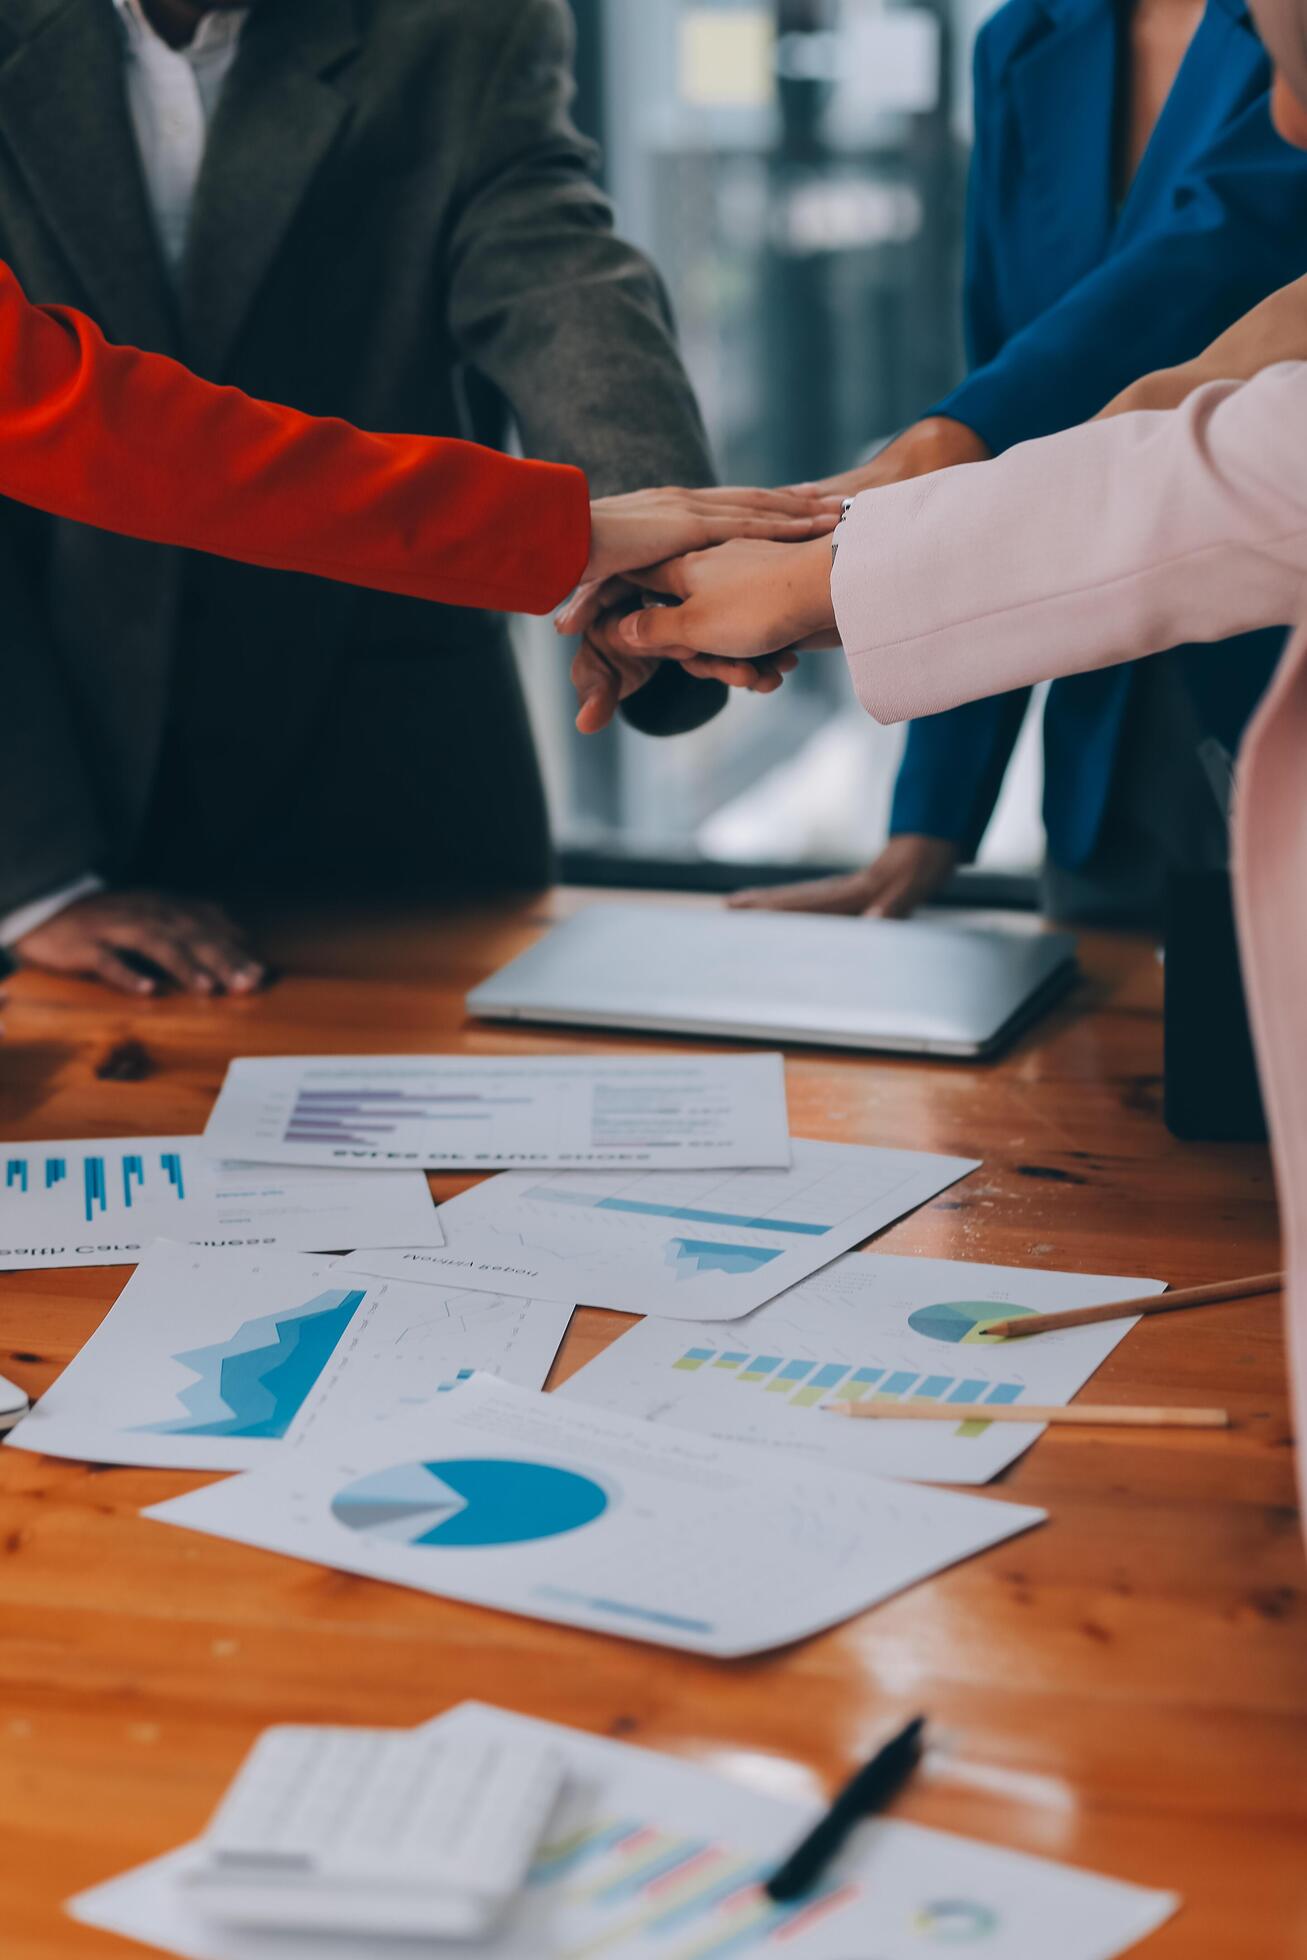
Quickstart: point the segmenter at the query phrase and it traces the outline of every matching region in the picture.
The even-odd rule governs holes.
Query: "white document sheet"
[[[422,1056],[252,1058],[233,1061],[204,1133],[211,1151],[266,1162],[381,1169],[416,1167],[451,1169],[626,1167],[667,1169],[788,1166],[791,1160],[782,1058],[778,1055],[668,1055],[495,1058]]]
[[[722,1333],[711,1323],[672,1326],[648,1320],[627,1332],[568,1381],[558,1394],[658,1423],[744,1443],[782,1445],[812,1460],[886,1476],[961,1484],[983,1484],[1015,1460],[1042,1434],[1042,1426],[985,1423],[985,1405],[1067,1404],[1137,1321],[1130,1319],[1008,1342],[986,1339],[985,1323],[1023,1310],[1044,1312],[1162,1292],[1159,1282],[857,1253],[839,1261]],[[825,1413],[829,1403],[866,1398],[938,1400],[958,1409],[958,1425],[848,1420]]]
[[[204,1244],[340,1252],[364,1245],[442,1244],[443,1236],[425,1179],[415,1171],[398,1172],[385,1180],[344,1170],[269,1170],[265,1165],[213,1160],[203,1140],[193,1136],[0,1143],[0,1270],[133,1264],[151,1240],[167,1236]]]
[[[441,1206],[444,1246],[358,1254],[359,1269],[400,1277],[422,1276],[680,1320],[733,1321],[783,1292],[977,1168],[975,1160],[795,1139],[791,1169],[737,1173],[506,1173]]]
[[[447,1392],[478,1369],[535,1390],[544,1383],[571,1315],[570,1306],[372,1279],[301,1255],[201,1251],[189,1246],[158,1243],[147,1249],[135,1273],[95,1334],[7,1440],[9,1446],[81,1460],[215,1470],[245,1469],[323,1435],[356,1435]]]
[[[147,1511],[152,1518],[410,1587],[533,1617],[723,1657],[763,1652],[832,1626],[953,1563],[1044,1521],[1043,1512],[864,1476],[670,1430],[475,1376],[442,1401],[327,1447],[326,1443]]]
[[[483,1746],[543,1743],[564,1759],[568,1788],[523,1895],[499,1933],[485,1942],[442,1942],[421,1951],[444,1960],[730,1960],[751,1954],[790,1955],[797,1960],[909,1960],[960,1952],[990,1960],[1114,1960],[1167,1921],[1179,1907],[1177,1897],[912,1824],[882,1819],[863,1824],[807,1898],[783,1909],[769,1905],[759,1886],[821,1813],[819,1807],[782,1801],[684,1761],[474,1703],[464,1703],[429,1727]],[[177,1882],[198,1856],[188,1847],[73,1900],[68,1910],[77,1921],[191,1960],[325,1960],[322,1937],[226,1931],[203,1919]],[[347,1960],[390,1960],[416,1949],[391,1941],[350,1938]]]

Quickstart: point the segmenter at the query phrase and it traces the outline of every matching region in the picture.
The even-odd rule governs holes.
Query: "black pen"
[[[923,1750],[925,1716],[917,1716],[892,1738],[839,1792],[828,1811],[765,1884],[764,1890],[773,1903],[789,1903],[810,1891],[860,1821],[885,1807],[920,1760]]]

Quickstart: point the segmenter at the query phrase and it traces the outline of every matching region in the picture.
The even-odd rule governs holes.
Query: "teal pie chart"
[[[989,1301],[940,1303],[923,1307],[909,1314],[908,1324],[913,1330],[929,1339],[948,1344],[994,1344],[994,1338],[984,1331],[988,1324],[1025,1315],[1035,1310],[1006,1303]]]
[[[999,1915],[986,1905],[966,1900],[938,1900],[923,1908],[916,1916],[913,1930],[934,1942],[944,1945],[971,1945],[989,1940],[999,1931]]]
[[[517,1459],[454,1459],[404,1464],[369,1474],[342,1487],[331,1502],[334,1519],[350,1530],[379,1541],[433,1549],[484,1548],[539,1541],[571,1532],[595,1521],[608,1509],[608,1493],[590,1477],[560,1466]]]

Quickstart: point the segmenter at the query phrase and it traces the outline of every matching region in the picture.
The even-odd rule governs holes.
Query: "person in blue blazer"
[[[980,31],[974,61],[976,136],[969,191],[965,297],[970,376],[867,466],[831,483],[846,493],[989,456],[1089,418],[1139,375],[1187,360],[1268,293],[1307,272],[1307,158],[1276,136],[1268,112],[1270,65],[1242,0],[1009,0]],[[1204,734],[1232,749],[1273,668],[1285,636],[1276,631],[1055,682],[1047,699],[1044,727],[1048,908],[1064,917],[1151,917],[1166,865],[1216,861],[1224,848],[1220,813],[1195,756]],[[902,916],[935,893],[956,865],[974,857],[994,808],[1030,699],[1024,690],[912,723],[893,801],[890,844],[872,865],[848,877],[739,895],[736,903]]]

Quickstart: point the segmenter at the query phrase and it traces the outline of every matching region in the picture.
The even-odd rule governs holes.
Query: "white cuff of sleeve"
[[[48,922],[81,898],[105,890],[104,881],[93,873],[87,873],[69,884],[62,886],[0,918],[0,947],[10,948],[27,935]]]

